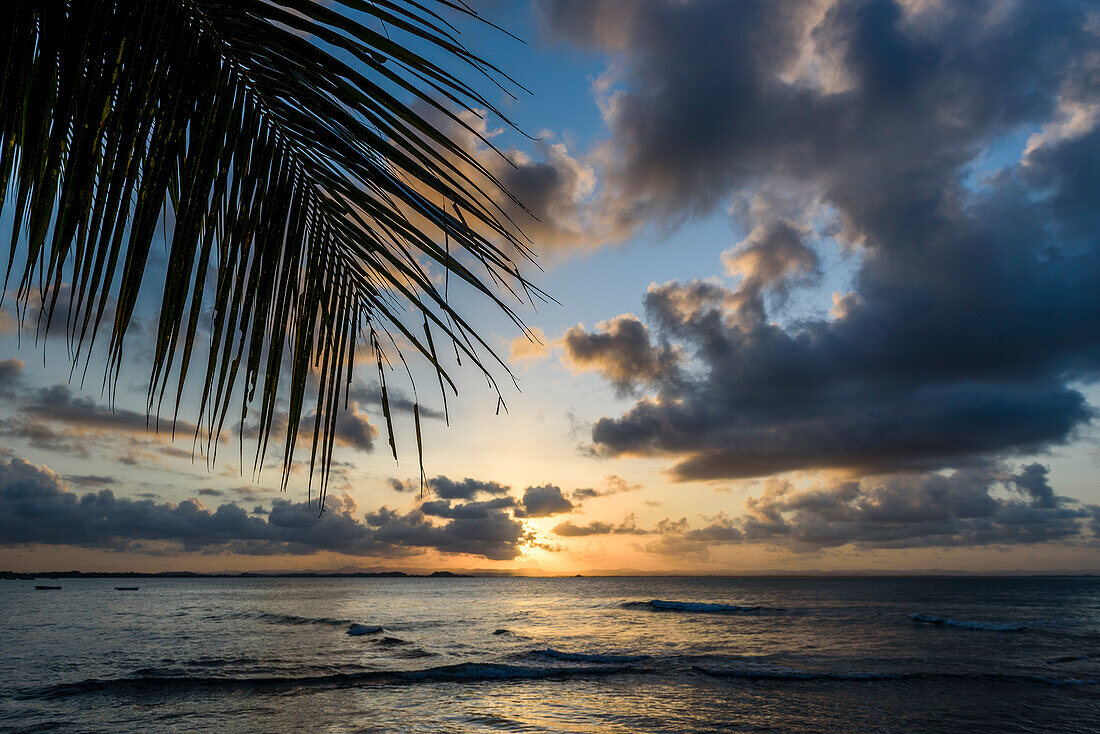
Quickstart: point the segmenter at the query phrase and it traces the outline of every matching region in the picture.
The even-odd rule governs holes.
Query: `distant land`
[[[573,574],[548,574],[528,571],[470,570],[456,572],[441,570],[428,573],[412,573],[403,571],[379,570],[372,571],[339,569],[331,571],[213,572],[172,571],[152,572],[117,571],[0,571],[0,580],[82,578],[295,578],[483,578],[503,577],[526,578],[636,577],[729,578],[864,578],[939,577],[1100,577],[1100,571],[1061,570],[1043,571],[969,571],[949,570],[899,571],[867,570],[828,571],[822,570],[706,573],[664,572],[644,572],[631,569],[613,570],[596,570]]]
[[[185,571],[150,572],[87,572],[71,570],[70,571],[22,572],[0,571],[0,580],[40,578],[56,579],[63,578],[315,578],[367,578],[371,577],[424,578],[451,578],[472,577],[467,574],[459,574],[448,571],[436,571],[429,574],[414,574],[398,571],[372,572],[286,572],[264,573],[253,572],[223,573],[205,573]]]

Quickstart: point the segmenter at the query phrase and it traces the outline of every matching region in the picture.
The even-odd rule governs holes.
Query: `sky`
[[[536,217],[513,211],[539,258],[527,275],[558,301],[518,308],[535,342],[489,304],[458,294],[458,303],[514,373],[502,410],[478,371],[451,364],[460,393],[444,410],[431,372],[414,367],[414,385],[392,378],[399,462],[389,454],[373,365],[363,364],[338,431],[326,512],[320,514],[301,461],[282,492],[277,458],[253,472],[250,450],[230,434],[212,458],[193,451],[186,396],[173,441],[166,417],[154,432],[145,410],[158,283],[150,281],[112,402],[96,364],[72,371],[63,336],[36,336],[32,312],[20,328],[9,296],[0,310],[0,570],[473,570],[540,574],[855,571],[1100,572],[1100,454],[1094,422],[1100,387],[1100,7],[1070,0],[645,0],[504,0],[478,3],[478,11],[522,40],[467,22],[463,41],[531,91],[493,100],[519,130],[492,116],[468,118],[503,155],[467,135],[468,147]],[[428,489],[422,496],[410,408],[420,399]]]

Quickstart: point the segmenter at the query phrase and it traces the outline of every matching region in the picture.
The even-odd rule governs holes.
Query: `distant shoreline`
[[[678,573],[598,573],[559,575],[543,575],[501,572],[481,572],[465,573],[442,571],[420,574],[399,571],[355,572],[237,572],[207,573],[184,571],[150,572],[88,572],[71,570],[22,572],[0,571],[0,581],[15,580],[81,578],[100,578],[187,579],[196,578],[231,579],[341,578],[532,578],[726,578],[753,579],[757,578],[828,579],[968,578],[1099,578],[1100,572],[961,572],[955,571],[903,572],[802,572],[724,573],[702,574]]]
[[[166,572],[86,572],[78,571],[50,572],[20,572],[0,571],[0,580],[14,580],[36,578],[50,579],[73,578],[472,578],[473,575],[439,571],[428,574],[412,574],[404,572],[350,572],[346,573],[300,572],[265,573],[251,572],[229,573],[206,573],[182,571]]]

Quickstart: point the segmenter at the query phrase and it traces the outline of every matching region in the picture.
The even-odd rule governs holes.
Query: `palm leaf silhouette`
[[[7,274],[22,315],[32,297],[40,302],[37,329],[47,331],[62,312],[74,368],[83,357],[85,372],[97,332],[110,332],[104,381],[112,389],[123,363],[124,345],[142,287],[163,288],[148,396],[148,412],[159,411],[166,394],[178,415],[187,376],[194,368],[204,375],[196,440],[211,457],[233,404],[241,422],[258,415],[256,465],[262,465],[274,425],[284,422],[283,485],[289,478],[298,431],[316,386],[309,475],[319,472],[323,502],[338,414],[346,405],[357,350],[373,350],[390,446],[397,457],[385,373],[403,344],[436,368],[440,388],[455,388],[437,356],[431,329],[443,334],[495,383],[483,355],[495,355],[435,286],[425,262],[470,285],[520,323],[500,287],[528,297],[539,294],[521,274],[515,261],[530,257],[518,231],[492,202],[502,193],[492,175],[428,117],[476,133],[454,110],[497,110],[463,77],[472,75],[504,87],[515,82],[464,48],[442,11],[477,18],[470,8],[444,0],[218,0],[7,0],[0,4],[0,48],[7,52],[0,79],[0,208],[13,212]],[[158,230],[166,240],[166,271],[149,265]],[[419,310],[422,330],[405,322]]]

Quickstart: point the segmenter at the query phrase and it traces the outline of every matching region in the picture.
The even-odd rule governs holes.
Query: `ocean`
[[[0,612],[5,628],[0,653],[0,730],[16,732],[721,732],[1100,732],[1100,578],[551,578],[72,579],[0,582]],[[34,591],[34,583],[61,585],[61,591]]]

